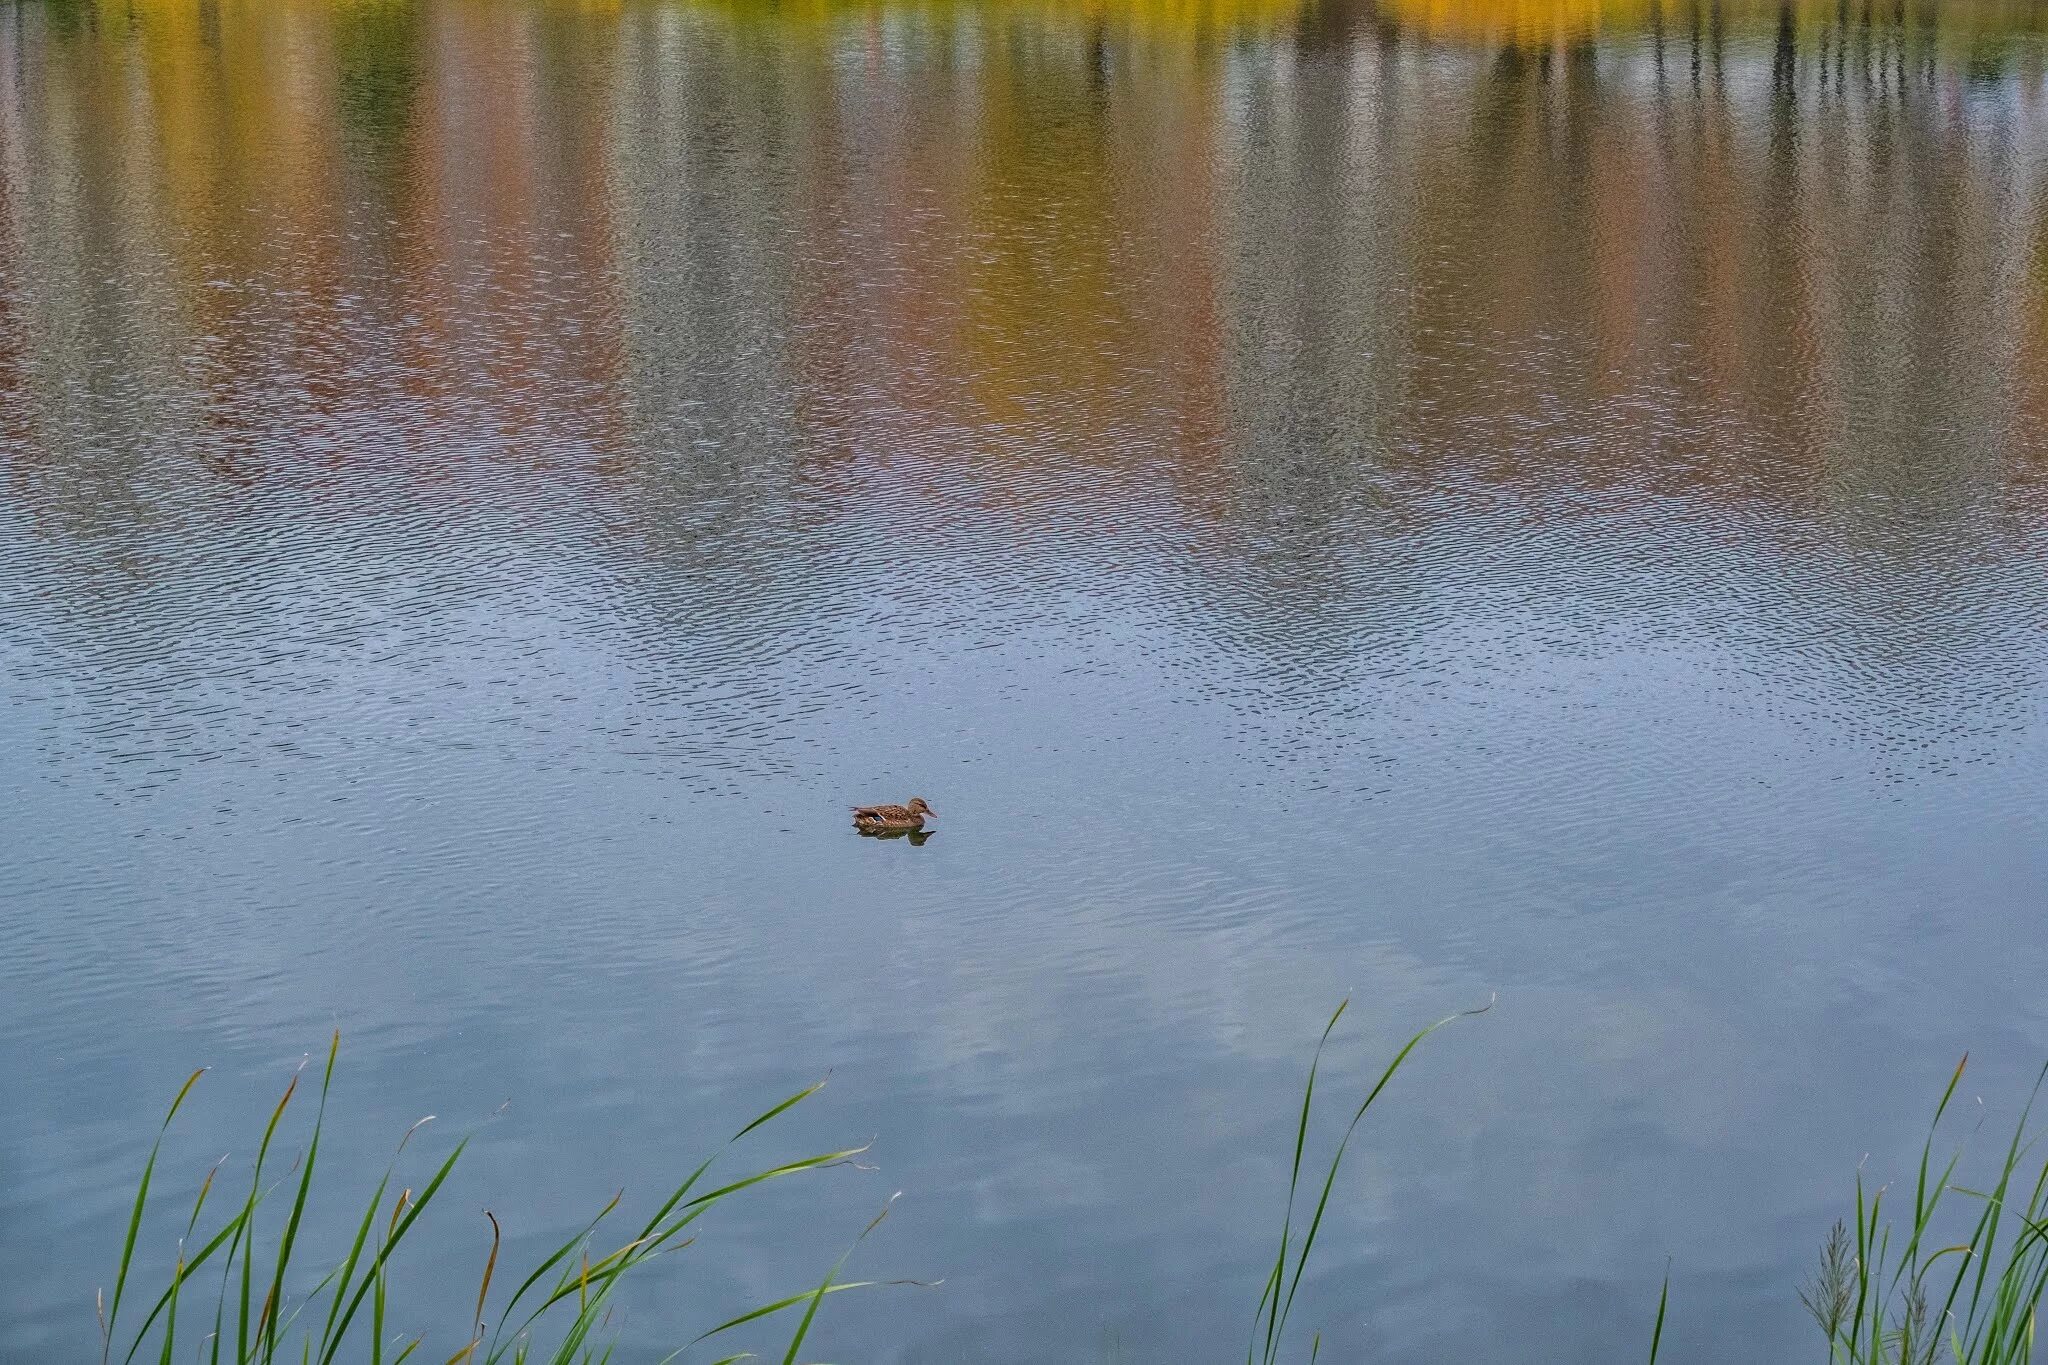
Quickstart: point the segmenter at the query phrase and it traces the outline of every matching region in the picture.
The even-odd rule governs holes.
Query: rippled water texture
[[[342,1030],[331,1223],[422,1113],[421,1162],[479,1133],[406,1286],[438,1361],[458,1342],[494,1210],[525,1261],[624,1185],[631,1205],[765,1103],[830,1068],[833,1084],[761,1145],[759,1158],[873,1136],[868,1162],[728,1215],[624,1303],[631,1357],[815,1278],[892,1191],[906,1195],[851,1270],[946,1282],[836,1298],[813,1344],[834,1361],[1227,1361],[1247,1329],[1283,1194],[1290,1116],[1315,1030],[1349,991],[1327,1093],[1354,1095],[1401,1034],[1498,991],[1499,1006],[1430,1040],[1364,1131],[1296,1315],[1334,1361],[1640,1360],[1668,1257],[1671,1361],[1818,1359],[1793,1288],[1865,1153],[1873,1181],[1901,1173],[1956,1057],[2000,1124],[2048,1052],[2048,435],[2048,54],[2034,6],[1294,5],[1285,0],[927,5],[54,0],[0,4],[0,1256],[0,1359],[96,1360],[92,1310],[156,1116],[190,1067],[213,1066],[165,1151],[178,1202],[222,1150],[237,1156],[300,1056]],[[919,794],[944,814],[924,846],[855,839],[844,807]]]

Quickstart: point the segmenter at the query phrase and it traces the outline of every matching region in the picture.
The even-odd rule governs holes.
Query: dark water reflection
[[[894,1189],[909,1193],[856,1268],[948,1283],[834,1304],[818,1349],[835,1360],[1223,1359],[1250,1319],[1305,1047],[1336,998],[1357,993],[1337,1083],[1357,1086],[1396,1033],[1499,991],[1498,1008],[1433,1040],[1349,1170],[1301,1318],[1336,1360],[1637,1359],[1668,1256],[1678,1360],[1789,1359],[1811,1345],[1792,1288],[1858,1157],[1894,1174],[1958,1053],[1998,1117],[2046,1054],[2048,702],[2048,72],[2034,7],[1396,4],[904,8],[75,0],[0,8],[0,816],[1,1358],[86,1360],[129,1180],[161,1103],[192,1064],[216,1065],[166,1161],[194,1180],[330,1027],[348,1040],[334,1163],[368,1172],[420,1113],[483,1131],[411,1291],[455,1303],[473,1288],[488,1203],[529,1253],[625,1185],[642,1198],[747,1112],[831,1066],[835,1083],[771,1148],[876,1136],[874,1163],[731,1217],[626,1305],[631,1350],[813,1277]],[[947,814],[928,845],[855,838],[843,808],[919,790]]]

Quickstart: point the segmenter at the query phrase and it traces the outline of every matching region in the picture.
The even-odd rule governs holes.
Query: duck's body
[[[909,803],[900,805],[879,805],[853,808],[853,822],[856,829],[864,833],[907,832],[922,830],[926,816],[937,814],[921,797],[913,797]]]

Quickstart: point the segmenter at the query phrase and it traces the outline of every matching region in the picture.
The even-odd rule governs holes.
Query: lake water
[[[2009,1122],[2048,1045],[2048,25],[2034,6],[1186,2],[783,4],[48,0],[0,9],[0,1357],[97,1360],[94,1314],[156,1119],[193,1066],[213,1067],[168,1140],[159,1186],[180,1206],[222,1151],[239,1164],[293,1067],[342,1032],[317,1234],[346,1221],[407,1124],[433,1112],[402,1179],[477,1134],[403,1282],[403,1322],[453,1350],[496,1215],[526,1264],[622,1186],[638,1211],[749,1114],[829,1070],[827,1090],[760,1135],[732,1166],[873,1138],[863,1162],[737,1205],[624,1299],[626,1358],[648,1360],[745,1305],[811,1285],[893,1191],[904,1195],[847,1273],[945,1282],[838,1296],[811,1343],[833,1361],[1230,1361],[1245,1338],[1283,1199],[1294,1106],[1315,1034],[1340,998],[1321,1142],[1407,1032],[1498,993],[1498,1005],[1429,1039],[1360,1130],[1294,1320],[1336,1361],[1639,1361],[1668,1264],[1667,1361],[1821,1359],[1793,1291],[1853,1178],[1905,1173],[1957,1057],[1989,1124]],[[919,794],[942,814],[923,845],[855,838],[844,808]]]

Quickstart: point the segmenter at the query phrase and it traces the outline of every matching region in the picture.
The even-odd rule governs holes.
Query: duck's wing
[[[852,808],[854,817],[858,819],[870,819],[887,820],[908,818],[910,813],[907,807],[896,805],[878,805]]]

